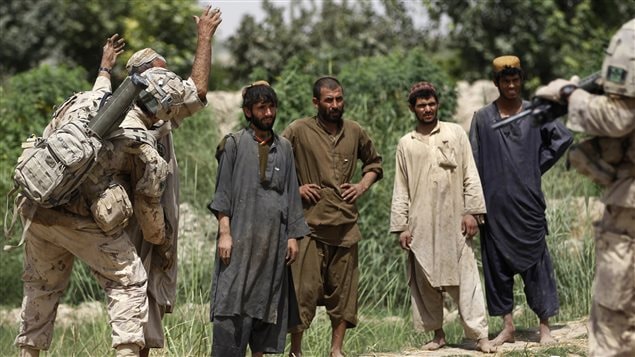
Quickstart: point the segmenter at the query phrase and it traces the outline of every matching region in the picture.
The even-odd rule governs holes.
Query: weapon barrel
[[[498,129],[528,116],[534,116],[539,117],[553,109],[552,107],[557,107],[559,103],[553,103],[543,100],[532,103],[532,104],[528,109],[524,110],[519,113],[498,122],[491,126],[492,129]],[[601,72],[596,72],[580,80],[580,81],[577,87],[591,93],[601,93],[602,87],[598,80],[601,78]],[[563,115],[567,113],[566,109],[566,104],[564,104],[564,111],[559,113],[559,115]],[[557,118],[553,116],[550,120],[554,120]]]
[[[524,110],[512,116],[500,121],[496,123],[491,126],[492,129],[497,129],[501,127],[506,126],[527,116],[531,115],[532,111],[532,107],[528,109]]]
[[[148,87],[148,82],[142,77],[134,73],[131,77],[126,78],[95,116],[90,121],[88,125],[91,130],[100,137],[104,137],[114,128],[118,127],[122,121],[129,108],[141,91]]]

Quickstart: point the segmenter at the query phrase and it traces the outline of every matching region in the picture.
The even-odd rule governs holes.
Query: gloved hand
[[[571,81],[563,79],[557,79],[552,81],[546,86],[542,86],[536,91],[535,96],[552,102],[558,102],[556,103],[566,104],[568,97],[577,87],[575,83]]]
[[[166,271],[170,270],[174,264],[175,260],[173,249],[172,240],[167,238],[164,243],[155,247],[160,258],[160,264],[163,270]]]

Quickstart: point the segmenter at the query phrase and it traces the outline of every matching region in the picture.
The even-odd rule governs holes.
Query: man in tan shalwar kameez
[[[426,81],[412,85],[408,98],[410,109],[417,119],[416,129],[399,139],[396,155],[396,166],[391,215],[390,231],[398,234],[401,247],[408,252],[408,278],[411,294],[415,328],[434,332],[434,338],[422,347],[426,350],[437,350],[446,344],[443,328],[443,292],[447,292],[457,304],[466,337],[477,341],[477,348],[484,352],[494,352],[488,338],[488,330],[485,306],[478,270],[472,247],[472,240],[486,211],[481,185],[466,132],[457,124],[438,121],[437,117],[438,99],[434,86]]]

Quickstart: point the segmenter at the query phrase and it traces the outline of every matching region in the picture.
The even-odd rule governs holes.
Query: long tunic
[[[546,246],[547,223],[545,213],[546,205],[541,186],[541,175],[551,168],[564,153],[572,141],[572,136],[560,121],[555,121],[536,126],[532,120],[522,120],[500,129],[492,129],[491,125],[502,119],[495,104],[491,103],[475,113],[471,124],[470,139],[474,156],[483,187],[488,214],[486,219],[487,235],[484,239],[492,239],[507,263],[516,272],[524,271],[536,263],[541,256]],[[523,100],[522,109],[527,108],[530,103]]]
[[[262,320],[268,323],[275,323],[278,315],[278,305],[281,298],[286,299],[283,283],[288,279],[285,259],[288,239],[302,237],[309,233],[309,227],[305,224],[291,145],[287,140],[276,135],[269,149],[264,181],[259,175],[259,146],[250,129],[244,129],[225,140],[224,150],[220,153],[215,196],[209,207],[215,214],[222,213],[230,217],[232,243],[231,262],[226,266],[216,259],[212,290],[211,319],[215,316],[245,316]]]
[[[344,120],[339,131],[335,136],[330,135],[315,116],[296,120],[285,129],[282,135],[291,142],[294,150],[298,178],[301,185],[313,183],[320,186],[320,200],[315,204],[303,202],[307,222],[311,229],[312,237],[328,245],[349,247],[361,240],[361,234],[357,225],[358,213],[355,203],[350,203],[342,199],[340,185],[350,183],[355,173],[357,160],[362,161],[362,175],[372,171],[378,174],[377,181],[383,177],[382,160],[367,132],[356,121]]]
[[[402,137],[399,141],[396,154],[396,165],[391,214],[390,232],[399,232],[410,230],[412,237],[411,250],[425,273],[428,280],[433,287],[450,286],[458,286],[460,282],[459,273],[459,257],[466,243],[461,226],[463,214],[482,214],[486,212],[480,181],[473,159],[468,138],[464,130],[456,123],[439,122],[428,137],[413,131]]]

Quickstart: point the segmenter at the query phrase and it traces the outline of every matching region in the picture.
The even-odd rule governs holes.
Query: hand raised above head
[[[103,47],[103,51],[102,56],[100,67],[110,69],[115,65],[116,60],[118,56],[122,53],[125,46],[125,39],[118,34],[115,34],[108,38],[107,38],[106,42]]]
[[[203,12],[200,17],[198,16],[193,16],[194,19],[197,25],[197,29],[199,36],[203,36],[207,38],[211,39],[219,25],[222,22],[220,9],[216,8],[212,8],[210,4]]]

